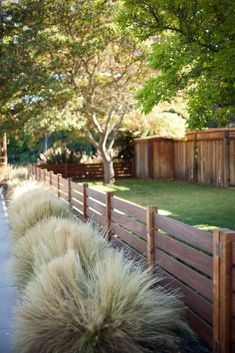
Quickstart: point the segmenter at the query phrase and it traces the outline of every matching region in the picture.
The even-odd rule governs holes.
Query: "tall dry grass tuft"
[[[49,217],[51,218],[41,220],[37,224],[26,231],[25,236],[19,239],[14,246],[12,250],[11,271],[15,278],[15,282],[21,293],[28,282],[28,281],[32,279],[42,266],[48,263],[53,259],[66,253],[68,249],[74,249],[79,254],[84,267],[94,263],[98,256],[102,256],[103,252],[108,248],[108,243],[98,233],[91,224],[87,223],[86,224],[75,220],[55,217]]]
[[[77,252],[70,249],[65,255],[55,259],[43,267],[41,273],[26,287],[22,303],[17,310],[17,322],[14,343],[18,353],[66,353],[129,353],[133,352],[137,353],[152,352],[152,347],[161,344],[169,345],[173,342],[177,341],[175,332],[182,329],[190,331],[182,319],[184,309],[174,295],[170,293],[166,294],[162,289],[152,287],[157,283],[151,277],[149,272],[125,259],[121,253],[108,249],[93,266],[85,269]]]
[[[39,188],[33,192],[28,192],[24,194],[19,197],[23,203],[21,208],[15,207],[15,204],[11,203],[8,209],[10,223],[10,227],[12,239],[14,243],[23,236],[28,229],[44,218],[48,218],[52,216],[67,218],[71,218],[72,216],[66,204],[63,200],[59,199],[52,194],[48,191],[44,191]]]
[[[8,203],[10,201],[14,192],[16,188],[20,187],[21,185],[25,183],[25,181],[20,180],[22,179],[15,179],[17,178],[7,181],[7,184],[4,185],[4,190],[3,188],[4,194],[4,196]]]
[[[53,192],[49,189],[49,187],[42,183],[40,183],[36,181],[24,181],[14,188],[13,189],[11,193],[11,197],[9,199],[9,211],[8,211],[11,221],[11,219],[18,211],[20,209],[26,205],[41,194],[49,193],[53,196]]]

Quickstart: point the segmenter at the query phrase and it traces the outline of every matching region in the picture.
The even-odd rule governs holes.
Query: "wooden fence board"
[[[106,201],[106,194],[99,191],[93,190],[95,189],[87,188],[87,193],[88,197],[90,197],[99,201],[103,203],[107,202]]]
[[[157,262],[161,267],[174,276],[178,279],[187,284],[192,288],[193,288],[203,295],[206,299],[212,300],[213,295],[212,294],[212,281],[195,271],[184,265],[175,259],[163,253],[161,250],[157,249],[156,254]]]
[[[136,237],[120,226],[116,224],[112,224],[112,232],[119,237],[129,245],[139,252],[145,256],[146,256],[146,242],[145,242],[140,239]]]
[[[127,229],[130,231],[143,238],[146,239],[146,225],[140,223],[131,218],[124,214],[117,213],[116,211],[112,210],[111,211],[111,222],[113,222],[121,224]]]
[[[124,200],[120,199],[116,197],[113,197],[112,202],[112,209],[116,209],[133,217],[144,223],[146,222],[146,209],[142,207]]]
[[[106,225],[106,219],[103,215],[99,214],[93,210],[92,210],[88,208],[87,210],[87,214],[90,219],[90,220],[94,221],[99,224],[106,227],[107,223]]]
[[[233,319],[232,317],[231,324],[231,339],[232,343],[235,343],[235,316]]]
[[[157,214],[155,214],[155,227],[160,229],[177,238],[190,244],[191,245],[196,247],[211,254],[213,250],[212,239],[212,235],[211,233],[199,230],[176,220],[168,218],[168,217]]]
[[[212,327],[203,320],[197,315],[193,312],[189,310],[187,310],[186,314],[186,318],[188,321],[192,329],[196,332],[197,332],[200,337],[211,346],[212,346]]]
[[[83,192],[83,186],[84,185],[73,182],[71,182],[71,186],[72,190],[74,190],[82,194]]]
[[[195,291],[175,278],[171,275],[163,270],[160,271],[160,275],[163,279],[159,283],[164,286],[167,289],[172,290],[176,290],[182,297],[183,302],[188,306],[195,312],[197,313],[209,323],[212,324],[212,312],[213,308],[211,302],[205,299]]]
[[[232,308],[231,312],[233,317],[235,318],[235,291],[233,291],[232,293],[231,304],[232,302],[231,308]]]
[[[106,215],[106,208],[105,204],[102,204],[96,201],[97,200],[93,200],[89,198],[88,199],[88,204],[87,204],[89,208],[91,208],[95,210],[104,216]]]
[[[77,201],[83,202],[83,195],[77,192],[73,189],[72,190],[71,195],[72,199],[79,200]]]
[[[211,277],[212,277],[213,273],[212,261],[212,257],[206,255],[196,250],[165,235],[159,234],[161,233],[156,232],[156,241],[158,248],[162,249],[168,252],[182,261],[187,263],[195,269]]]
[[[80,202],[76,199],[72,198],[72,205],[79,209],[81,211],[83,211],[83,206],[82,202]]]
[[[112,237],[111,242],[112,247],[113,247],[119,250],[123,250],[127,255],[128,257],[144,264],[145,263],[144,260],[143,256],[133,249],[116,237]]]

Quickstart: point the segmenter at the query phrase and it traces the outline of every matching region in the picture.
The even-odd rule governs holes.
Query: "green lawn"
[[[228,189],[217,187],[185,183],[175,181],[127,179],[119,179],[115,185],[110,187],[102,185],[102,182],[90,182],[90,186],[102,191],[114,191],[117,196],[143,206],[157,206],[160,213],[179,220],[183,222],[194,226],[201,229],[213,230],[218,227],[235,229],[235,189]]]

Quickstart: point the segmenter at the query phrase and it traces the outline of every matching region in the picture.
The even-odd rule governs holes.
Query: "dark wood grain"
[[[172,235],[183,241],[188,242],[189,244],[209,253],[212,254],[213,245],[212,242],[212,234],[208,232],[199,230],[193,227],[176,220],[167,217],[159,214],[155,214],[155,226],[171,235]]]
[[[192,248],[180,242],[158,232],[156,232],[156,239],[157,247],[166,251],[177,258],[193,267],[197,270],[211,277],[213,274],[213,270],[212,257],[207,255]]]
[[[212,281],[195,271],[184,265],[178,261],[171,257],[163,253],[161,250],[157,249],[156,257],[157,261],[157,264],[161,266],[165,270],[170,273],[178,279],[197,291],[203,295],[206,299],[212,300],[212,289],[213,291]]]

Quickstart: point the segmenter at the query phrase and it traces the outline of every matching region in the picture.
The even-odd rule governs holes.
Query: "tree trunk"
[[[115,175],[113,161],[111,157],[106,158],[108,157],[102,155],[103,164],[104,170],[104,183],[107,184],[114,184],[115,182]]]

